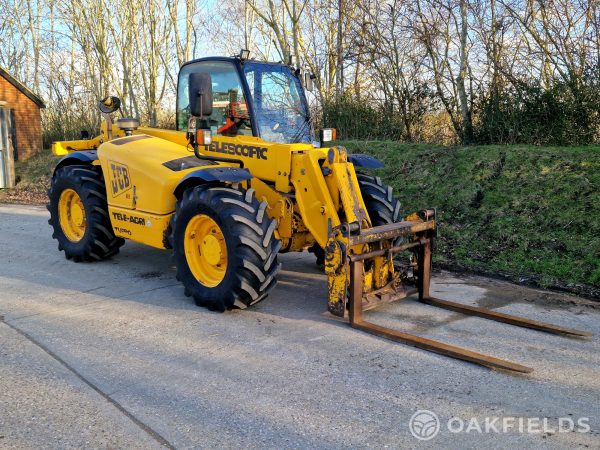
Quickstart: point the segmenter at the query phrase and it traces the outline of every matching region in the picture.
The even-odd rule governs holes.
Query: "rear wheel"
[[[266,215],[266,203],[256,200],[253,188],[245,191],[226,186],[211,185],[191,188],[184,192],[171,223],[173,247],[178,279],[183,283],[186,295],[193,297],[197,305],[206,307],[212,310],[221,311],[235,307],[244,308],[262,300],[275,285],[280,266],[277,261],[277,255],[282,243],[273,235],[278,223]]]
[[[399,200],[393,196],[393,191],[392,187],[383,183],[380,178],[357,172],[357,176],[362,196],[370,219],[373,226],[379,226],[401,221],[403,219],[401,215],[401,204]],[[320,268],[324,267],[325,256],[324,251],[317,243],[308,250],[314,254],[317,259],[316,263]]]
[[[58,241],[58,249],[65,252],[66,258],[76,261],[98,261],[118,253],[120,247],[124,244],[124,240],[114,235],[108,213],[104,182],[101,172],[92,166],[71,165],[58,169],[52,179],[50,188],[48,192],[49,200],[47,207],[50,213],[50,218],[48,222],[54,229],[52,237]]]

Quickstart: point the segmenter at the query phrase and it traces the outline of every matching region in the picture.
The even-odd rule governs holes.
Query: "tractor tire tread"
[[[104,179],[100,168],[87,165],[68,165],[57,169],[51,181],[48,192],[49,200],[47,207],[50,213],[49,223],[53,229],[52,237],[58,241],[58,249],[65,252],[65,257],[76,262],[89,262],[102,260],[117,254],[124,243],[124,239],[116,237],[112,230],[112,225],[110,221],[106,196],[102,191],[105,190]],[[66,189],[72,189],[76,191],[84,206],[86,217],[86,228],[83,236],[79,242],[73,242],[68,240],[61,228],[58,210],[58,204],[61,194]]]
[[[277,253],[281,247],[281,241],[274,236],[277,222],[264,214],[266,207],[257,198],[253,189],[245,190],[235,186],[209,184],[192,187],[185,191],[177,203],[175,214],[171,217],[168,241],[173,247],[178,279],[183,283],[186,294],[194,298],[196,304],[214,311],[223,311],[234,308],[244,308],[258,302],[266,297],[266,291],[273,287],[281,265],[277,264]],[[187,225],[196,214],[206,214],[218,223],[225,237],[227,248],[227,270],[222,281],[216,287],[207,287],[194,278],[185,258],[184,238]]]
[[[397,222],[400,217],[401,204],[399,200],[393,196],[393,187],[384,184],[380,178],[361,173],[357,175],[363,198],[373,226],[378,226],[387,224]]]

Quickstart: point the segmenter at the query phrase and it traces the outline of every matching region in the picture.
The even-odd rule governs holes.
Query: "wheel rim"
[[[227,267],[227,249],[224,236],[218,224],[210,217],[206,215],[197,215],[190,220],[186,227],[184,239],[184,246],[186,258],[189,267],[196,280],[206,287],[215,287],[224,279]]]
[[[61,194],[58,204],[58,208],[60,224],[62,230],[67,239],[72,242],[79,242],[84,236],[86,228],[86,217],[84,205],[80,197],[76,191],[72,189],[66,189]]]

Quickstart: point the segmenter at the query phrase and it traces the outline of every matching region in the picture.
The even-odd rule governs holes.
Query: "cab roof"
[[[208,61],[222,61],[231,62],[235,64],[239,63],[242,65],[246,62],[250,62],[254,64],[277,65],[290,68],[292,70],[293,70],[290,66],[280,62],[263,61],[254,59],[247,59],[243,60],[238,56],[229,56],[231,57],[223,56],[211,56],[207,57],[203,57],[188,61],[183,64],[180,69],[187,65],[199,62]]]

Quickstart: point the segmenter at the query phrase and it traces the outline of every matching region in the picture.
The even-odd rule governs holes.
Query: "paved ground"
[[[396,344],[355,331],[325,313],[326,284],[324,276],[315,270],[310,255],[284,255],[280,283],[269,298],[250,310],[217,314],[195,307],[175,279],[168,253],[128,243],[117,257],[99,264],[77,264],[65,260],[50,237],[46,210],[34,207],[0,206],[0,312],[5,318],[0,324],[0,448],[233,448],[406,448],[503,448],[510,447],[547,448],[600,447],[600,346],[598,338],[570,339],[455,314],[407,300],[368,315],[373,321],[530,365],[536,369],[532,375],[514,376]],[[600,311],[589,302],[483,279],[436,275],[434,292],[441,297],[600,333]],[[445,423],[454,416],[468,423],[472,416],[483,428],[484,418],[548,418],[548,427],[555,432],[519,433],[518,420],[508,433],[478,433],[473,424],[469,433],[450,433]],[[440,434],[428,441],[417,441],[409,431],[408,420],[419,408],[434,411],[442,422]],[[557,418],[589,418],[590,432],[557,432]],[[455,431],[461,422],[453,421]]]

